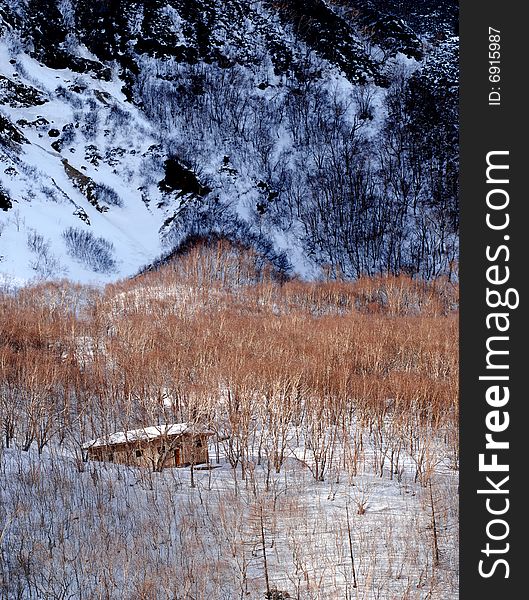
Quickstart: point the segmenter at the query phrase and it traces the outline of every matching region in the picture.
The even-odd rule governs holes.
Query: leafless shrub
[[[112,272],[116,266],[113,256],[114,247],[112,243],[101,237],[95,237],[90,231],[86,231],[79,228],[70,227],[63,232],[63,237],[69,254],[80,261],[93,271],[104,273]]]
[[[43,278],[57,277],[63,273],[60,261],[51,253],[51,244],[50,240],[45,240],[45,238],[34,230],[30,229],[27,234],[27,247],[36,257],[31,263],[32,268]]]
[[[123,201],[122,199],[113,188],[106,184],[98,183],[94,187],[94,193],[98,201],[106,204],[112,206],[123,207]]]

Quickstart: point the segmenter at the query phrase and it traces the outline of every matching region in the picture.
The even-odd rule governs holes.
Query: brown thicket
[[[401,277],[364,278],[354,282],[327,281],[278,283],[257,256],[219,242],[216,247],[199,245],[173,263],[139,277],[98,290],[62,283],[33,286],[1,297],[0,330],[1,407],[3,444],[9,445],[15,437],[27,448],[34,440],[41,450],[56,434],[59,441],[78,439],[148,424],[178,420],[203,421],[216,430],[233,467],[242,466],[242,478],[253,455],[279,472],[290,447],[304,447],[303,458],[317,480],[323,479],[334,460],[337,443],[345,449],[341,460],[354,474],[362,447],[362,431],[373,439],[375,469],[381,474],[397,472],[401,453],[408,452],[416,463],[418,480],[428,472],[435,432],[446,441],[457,464],[458,289],[445,279],[428,282]]]
[[[0,596],[10,598],[8,590],[28,589],[28,597],[67,597],[174,598],[175,580],[181,598],[260,597],[287,589],[296,598],[421,597],[435,589],[445,599],[456,589],[457,511],[454,476],[440,476],[440,465],[458,468],[457,287],[446,280],[426,282],[390,276],[355,281],[279,282],[258,256],[220,241],[217,246],[199,245],[159,270],[99,290],[63,283],[32,286],[0,297],[0,470],[7,486],[0,507]],[[214,431],[209,460],[224,463],[223,469],[187,473],[179,470],[153,471],[83,462],[82,442],[116,431],[179,421],[203,423]],[[401,512],[371,511],[379,485],[397,490]]]

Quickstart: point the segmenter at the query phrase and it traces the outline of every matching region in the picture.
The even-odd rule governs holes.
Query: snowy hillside
[[[131,274],[161,252],[160,228],[171,210],[178,207],[178,201],[165,202],[155,185],[146,183],[145,171],[154,176],[152,165],[160,154],[151,126],[137,109],[126,103],[118,82],[93,80],[90,76],[77,74],[67,70],[53,71],[25,55],[19,56],[15,65],[9,63],[6,45],[0,48],[2,73],[10,73],[12,78],[3,80],[3,97],[15,86],[27,92],[28,100],[3,106],[3,113],[17,128],[1,134],[11,143],[2,149],[2,185],[9,209],[2,219],[2,270],[6,275],[21,278],[64,276],[77,280],[105,281],[117,276]],[[67,242],[66,233],[71,228],[79,232],[91,233],[95,250],[86,258]],[[97,250],[99,236],[112,245]],[[108,261],[98,260],[97,253],[108,252]]]
[[[428,277],[451,272],[457,253],[457,39],[453,34],[455,7],[448,3],[433,11],[428,2],[418,3],[415,11],[360,3],[212,1],[76,3],[67,0],[20,0],[0,5],[0,277],[8,283],[64,277],[83,282],[106,282],[129,276],[176,248],[191,235],[219,234],[248,245],[272,260],[280,270],[314,278],[323,269],[335,276],[355,277],[361,274],[416,272]]]
[[[0,292],[0,594],[6,600],[56,598],[122,600],[456,600],[458,596],[458,287],[441,278],[431,283],[405,277],[364,278],[354,282],[279,282],[262,276],[253,254],[228,247],[226,241],[198,244],[170,264],[135,278],[102,287],[77,286],[67,281],[23,287],[15,294]],[[195,464],[194,453],[180,463],[187,450],[183,438],[159,435],[194,430],[209,433]]]

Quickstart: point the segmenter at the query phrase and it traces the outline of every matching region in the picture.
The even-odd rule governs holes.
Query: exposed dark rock
[[[75,210],[73,214],[78,217],[82,221],[88,225],[91,225],[90,220],[86,212],[83,208],[80,207]]]
[[[41,138],[40,143],[79,161],[77,168],[64,161],[64,168],[73,185],[101,213],[121,203],[117,192],[97,185],[110,164],[122,194],[128,184],[144,184],[142,199],[152,212],[163,210],[162,241],[177,245],[188,235],[224,235],[273,253],[273,244],[260,233],[281,230],[317,265],[339,265],[333,273],[354,277],[381,264],[399,274],[422,260],[422,248],[434,246],[426,219],[416,226],[424,206],[428,219],[443,221],[438,231],[456,231],[457,221],[444,229],[443,211],[457,216],[457,59],[450,34],[456,27],[454,0],[301,0],[253,2],[249,0],[115,0],[64,2],[56,0],[24,0],[0,5],[0,31],[15,30],[11,41],[42,64],[56,70],[57,88],[49,95],[67,110],[63,115],[44,120],[29,110],[16,124]],[[22,61],[12,59],[0,81],[0,104],[25,109],[48,101],[47,93],[38,90],[38,70]],[[405,168],[413,170],[413,194],[393,192],[392,137],[403,134],[406,138]],[[0,113],[0,143],[11,158],[27,139],[11,121]],[[120,79],[126,99],[141,110],[129,108],[89,77],[109,80],[113,74]],[[400,53],[418,60],[416,73],[399,76],[387,59]],[[47,175],[29,152],[18,176],[28,179]],[[137,140],[144,132],[148,143],[161,142],[145,152]],[[412,248],[407,239],[420,229],[423,240]],[[402,247],[404,255],[389,266],[383,253],[397,255]],[[89,162],[97,168],[93,180],[84,173]],[[359,121],[359,134],[350,135],[351,120]],[[38,181],[27,197],[41,194]],[[376,91],[372,83],[388,87],[385,92]],[[42,161],[58,159],[47,152]],[[337,72],[354,84],[352,89]],[[201,168],[212,175],[203,179]],[[386,174],[380,162],[390,165]]]
[[[17,125],[24,128],[31,127],[38,129],[45,129],[49,125],[49,121],[43,117],[38,117],[32,121],[28,121],[24,119],[17,120]]]
[[[18,144],[29,143],[28,141],[18,128],[14,126],[8,118],[0,113],[0,142],[10,147],[14,147],[12,143]]]
[[[278,10],[284,22],[292,25],[296,34],[311,47],[315,49],[322,57],[339,66],[348,78],[354,82],[364,82],[370,80],[383,81],[376,64],[368,55],[358,40],[349,24],[332,11],[328,5],[322,0],[292,0],[282,3],[274,3]],[[297,74],[303,77],[303,69]]]
[[[0,74],[0,104],[8,105],[14,108],[24,108],[41,105],[48,101],[40,91],[33,87],[15,81]]]
[[[159,189],[164,192],[171,192],[178,191],[183,195],[190,194],[203,197],[212,191],[207,185],[202,185],[193,171],[186,167],[177,158],[173,157],[165,161],[165,178],[159,182]]]
[[[6,212],[10,209],[11,209],[13,205],[11,199],[5,190],[0,186],[0,210]]]
[[[85,175],[70,164],[67,159],[63,159],[62,161],[65,171],[75,188],[77,188],[96,209],[97,210],[102,213],[108,211],[108,206],[102,206],[99,202],[97,191],[97,185],[93,180],[93,179]]]

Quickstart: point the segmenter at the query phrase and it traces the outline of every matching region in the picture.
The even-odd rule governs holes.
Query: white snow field
[[[72,280],[90,283],[103,283],[134,273],[163,252],[159,231],[167,214],[163,209],[152,208],[141,199],[148,193],[152,199],[162,200],[155,183],[147,184],[145,179],[162,178],[163,163],[159,163],[160,173],[149,171],[158,144],[150,133],[151,127],[137,110],[124,100],[119,79],[107,82],[71,72],[67,69],[51,70],[23,53],[16,57],[16,71],[12,76],[14,81],[38,90],[46,103],[24,107],[5,104],[0,109],[19,129],[27,141],[15,148],[1,150],[1,185],[15,201],[12,209],[0,215],[0,273],[5,283],[19,283],[30,280],[67,277]],[[78,229],[112,244],[109,265],[93,264],[70,252],[63,235],[68,228]],[[89,202],[82,188],[88,181],[84,177],[111,189],[110,204],[101,203],[97,208]],[[0,73],[10,73],[15,70],[9,61],[12,55],[5,44],[0,44]],[[71,137],[58,152],[50,145],[58,139],[47,134],[54,129],[64,135],[65,127]],[[68,171],[64,161],[76,170]],[[120,127],[113,119],[120,118]]]
[[[266,597],[266,570],[270,589],[285,593],[273,598],[328,599],[457,599],[457,472],[438,463],[431,490],[415,481],[413,460],[404,458],[396,474],[374,475],[374,454],[367,449],[354,474],[342,466],[343,457],[336,454],[324,482],[315,480],[309,468],[311,460],[293,447],[279,475],[263,460],[261,466],[254,455],[242,480],[240,467],[233,469],[226,461],[221,442],[217,462],[214,444],[210,447],[211,469],[194,467],[195,488],[190,487],[190,468],[167,469],[157,474],[146,469],[94,462],[82,463],[81,456],[47,448],[40,457],[35,450],[4,449],[1,464],[3,485],[1,502],[3,581],[11,592],[18,588],[22,598],[116,598],[257,599]],[[440,556],[436,560],[433,542],[432,501]]]

